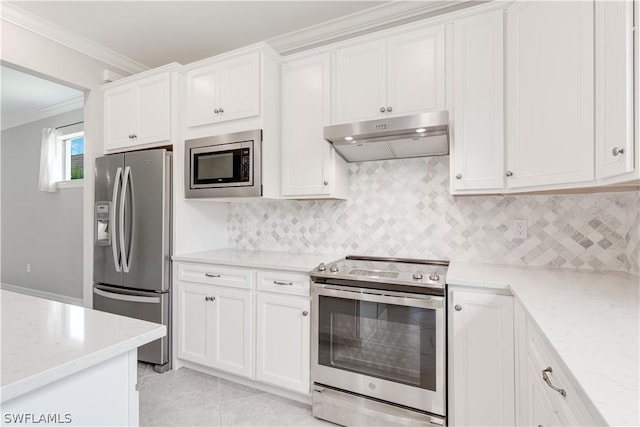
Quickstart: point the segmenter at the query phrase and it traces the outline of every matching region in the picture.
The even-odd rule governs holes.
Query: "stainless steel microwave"
[[[262,129],[248,131],[194,139],[185,141],[185,198],[244,197],[262,196],[261,161]]]

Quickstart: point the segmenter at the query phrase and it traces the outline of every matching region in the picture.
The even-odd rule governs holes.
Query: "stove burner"
[[[402,292],[436,295],[444,295],[445,291],[446,276],[448,261],[374,257],[362,256],[349,256],[326,265],[322,263],[309,274],[314,282],[329,285],[337,285]]]
[[[380,271],[372,270],[356,269],[352,269],[348,274],[354,275],[371,277],[398,278],[399,273],[397,272]]]

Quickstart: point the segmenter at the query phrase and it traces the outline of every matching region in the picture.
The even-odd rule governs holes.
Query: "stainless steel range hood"
[[[330,126],[324,127],[324,138],[330,142],[344,159],[349,162],[355,162],[428,156],[445,155],[449,153],[449,125],[448,110],[414,115]]]

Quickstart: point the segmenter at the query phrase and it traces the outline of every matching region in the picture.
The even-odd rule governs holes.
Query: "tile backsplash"
[[[583,269],[628,271],[638,275],[640,251],[639,192],[629,192],[570,195],[473,196],[456,197],[449,195],[449,156],[359,163],[349,165],[351,198],[346,201],[256,201],[231,204],[229,214],[229,248],[281,251],[289,252],[355,254],[442,259],[539,266],[552,266]],[[526,219],[528,223],[528,239],[514,238],[511,231],[513,219]]]

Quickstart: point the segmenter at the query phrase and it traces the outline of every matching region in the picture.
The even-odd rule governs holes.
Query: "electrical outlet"
[[[29,273],[30,273],[31,269],[31,265],[30,264],[26,264],[26,272]]]
[[[512,230],[513,238],[520,238],[524,239],[528,237],[528,225],[526,219],[513,219]]]

